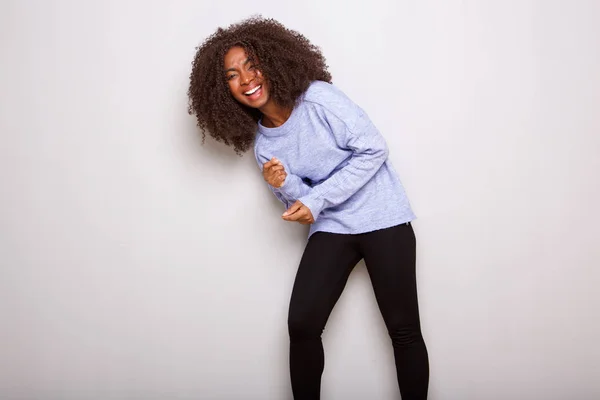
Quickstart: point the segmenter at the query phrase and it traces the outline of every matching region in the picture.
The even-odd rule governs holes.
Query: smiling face
[[[226,54],[224,58],[224,64],[225,76],[232,94],[237,101],[246,106],[253,108],[260,109],[269,103],[269,98],[268,83],[262,74],[260,70],[256,68],[255,61],[250,60],[245,50],[241,47],[232,47]]]

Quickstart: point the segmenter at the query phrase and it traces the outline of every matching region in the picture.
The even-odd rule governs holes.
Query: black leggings
[[[313,234],[308,242],[297,273],[291,298],[288,320],[290,340],[290,370],[294,400],[315,400],[320,398],[321,378],[324,366],[324,357],[321,335],[330,314],[342,292],[353,267],[364,258],[378,304],[393,344],[398,383],[403,400],[427,399],[429,372],[428,354],[420,329],[415,271],[415,236],[411,224],[402,225],[358,235],[335,234],[320,232]]]

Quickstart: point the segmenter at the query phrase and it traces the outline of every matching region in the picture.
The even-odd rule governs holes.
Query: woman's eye
[[[228,81],[232,79],[237,75],[234,74],[230,74],[232,75],[229,75],[226,77],[227,81]]]

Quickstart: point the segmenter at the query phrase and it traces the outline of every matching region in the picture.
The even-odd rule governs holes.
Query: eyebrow
[[[225,73],[230,72],[235,72],[235,68],[230,68],[226,70],[225,69]],[[243,63],[244,66],[250,62],[251,61],[250,58],[247,58]]]

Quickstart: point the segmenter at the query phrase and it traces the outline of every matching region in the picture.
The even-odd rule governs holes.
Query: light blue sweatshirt
[[[288,175],[282,187],[276,188],[269,186],[278,199],[289,207],[298,199],[311,210],[315,221],[310,227],[309,236],[318,231],[345,234],[358,234],[386,228],[408,222],[415,218],[403,186],[388,157],[388,149],[384,139],[363,110],[332,84],[316,80],[299,99],[288,120],[280,127],[268,128],[259,123],[254,149],[257,162],[262,169],[264,163],[275,157],[281,161]]]

